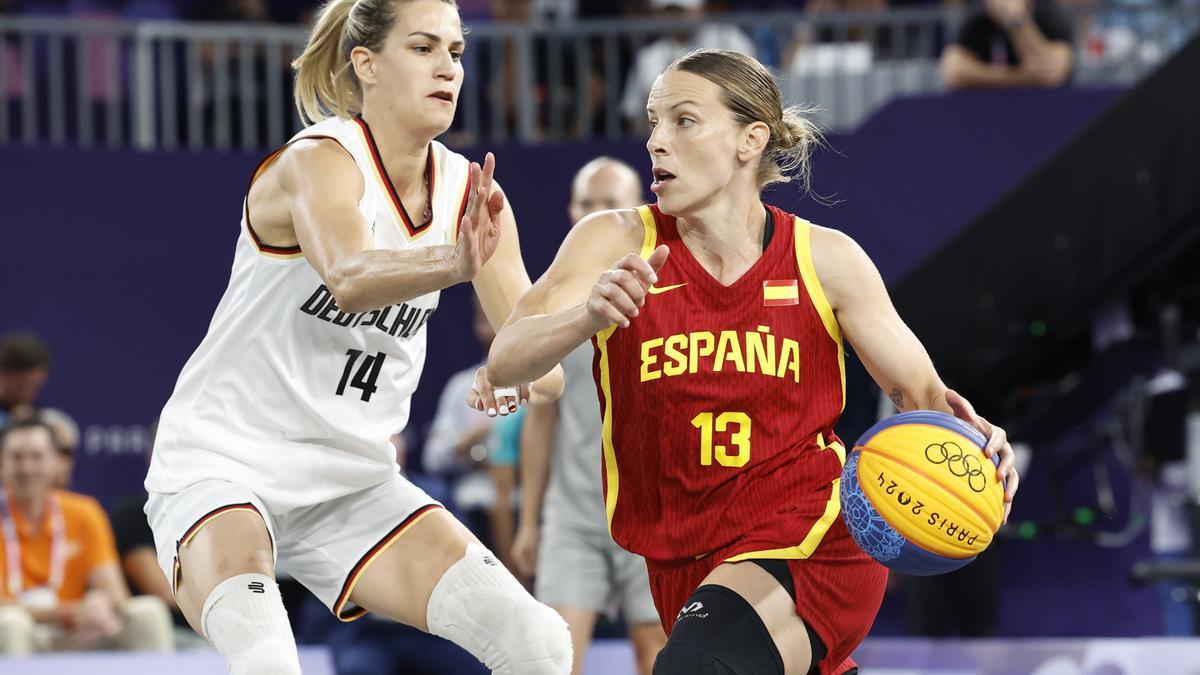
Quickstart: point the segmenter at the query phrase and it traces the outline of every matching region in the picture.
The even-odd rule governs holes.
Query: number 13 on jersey
[[[751,418],[743,412],[725,412],[715,415],[711,412],[704,412],[697,415],[691,420],[691,424],[700,430],[700,463],[703,467],[712,465],[715,456],[718,465],[734,468],[744,466],[750,459]],[[731,433],[730,442],[734,449],[731,453],[729,446],[719,444],[714,446],[713,442],[714,430],[719,433],[727,432]]]

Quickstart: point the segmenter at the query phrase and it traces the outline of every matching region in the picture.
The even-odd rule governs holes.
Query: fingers
[[[648,262],[636,254],[631,253],[623,257],[614,265],[613,270],[625,270],[635,275],[640,283],[647,288],[657,282],[657,275],[655,271]]]
[[[498,410],[498,406],[495,396],[495,392],[487,377],[486,366],[482,366],[477,370],[473,389],[475,394],[478,396],[480,404],[477,409],[484,411],[489,417],[496,417]]]
[[[588,312],[593,316],[599,318],[604,325],[610,325],[614,324],[624,327],[628,327],[629,323],[624,314],[619,310],[605,297],[594,291],[593,294],[589,299],[587,305]]]
[[[504,207],[505,203],[505,195],[501,189],[497,188],[491,192],[487,199],[488,209],[493,223],[498,218]]]
[[[970,402],[952,389],[948,389],[945,395],[945,400],[952,410],[955,416],[967,422],[977,429],[987,438],[991,438],[993,434],[992,425],[976,413]]]
[[[464,214],[470,215],[475,212],[477,205],[477,199],[478,191],[481,181],[481,170],[478,163],[472,162],[469,167],[468,190],[468,199]]]
[[[1002,524],[1007,524],[1013,501],[1019,486],[1019,475],[1015,469],[1011,469],[1006,477],[1004,500],[1004,514]]]
[[[524,384],[519,387],[520,404],[523,405],[528,406],[532,395],[532,384]]]
[[[486,153],[484,163],[481,172],[483,192],[485,196],[491,194],[492,190],[493,179],[496,162],[492,152]]]
[[[603,282],[597,285],[595,292],[598,299],[603,305],[605,318],[612,319],[612,323],[616,323],[622,327],[628,327],[631,319],[638,315],[637,303],[619,286],[610,282]]]
[[[519,392],[518,388],[512,387],[495,388],[493,392],[496,401],[498,413],[502,416],[517,412],[519,401]]]
[[[468,407],[481,411],[484,409],[481,397],[478,390],[473,385],[467,395],[466,400]]]
[[[663,243],[654,250],[646,261],[654,273],[657,273],[665,263],[669,254],[669,247]]]

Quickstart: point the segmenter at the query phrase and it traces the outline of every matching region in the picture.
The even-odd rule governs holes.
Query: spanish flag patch
[[[763,282],[763,305],[769,307],[795,305],[799,304],[798,279],[790,280],[767,280]]]

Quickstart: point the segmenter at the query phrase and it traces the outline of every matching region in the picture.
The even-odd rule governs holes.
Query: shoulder
[[[648,222],[643,218],[642,209],[616,209],[596,212],[582,219],[571,229],[564,244],[564,249],[569,248],[583,254],[588,258],[601,258],[608,264],[626,254],[641,252],[648,239],[648,233],[653,227],[653,218]]]
[[[868,255],[852,237],[835,229],[810,224],[810,251],[812,262],[818,278],[830,302],[836,310],[838,306],[838,299],[847,297],[869,280],[878,278],[878,273]]]
[[[293,141],[283,149],[273,168],[278,168],[281,183],[284,187],[301,186],[305,187],[321,185],[343,187],[347,184],[365,185],[362,173],[350,151],[339,140],[325,137],[304,137]]]

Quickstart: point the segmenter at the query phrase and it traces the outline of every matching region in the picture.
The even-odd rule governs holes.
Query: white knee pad
[[[571,672],[572,644],[566,623],[557,612],[535,600],[487,549],[477,544],[469,544],[464,557],[448,569],[433,590],[427,610],[427,622],[432,633],[456,643],[480,660],[497,675],[566,675]]]
[[[261,574],[243,574],[229,578],[217,586],[206,599],[200,622],[205,635],[224,658],[231,675],[301,675],[296,645],[277,584],[272,578]]]

